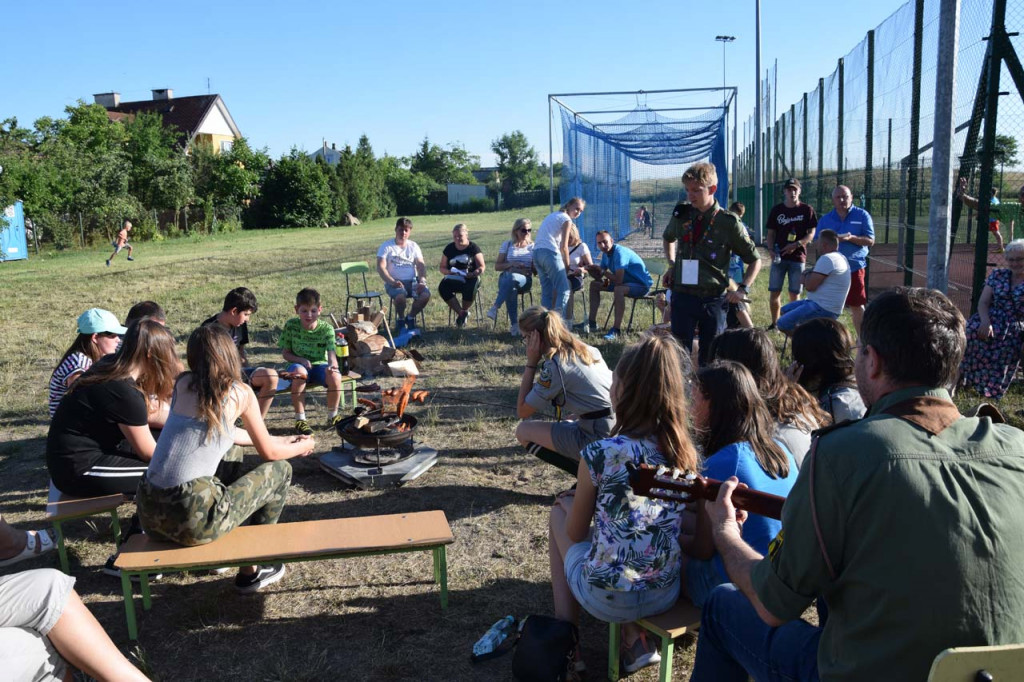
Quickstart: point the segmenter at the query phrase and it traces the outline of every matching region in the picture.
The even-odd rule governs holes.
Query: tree
[[[472,171],[479,167],[479,157],[471,154],[463,147],[455,143],[449,144],[446,149],[434,144],[430,144],[429,139],[425,137],[419,150],[410,160],[410,170],[414,173],[420,173],[426,176],[436,183],[443,185],[451,183],[460,184],[477,184]]]
[[[516,130],[493,141],[491,147],[498,159],[498,165],[501,181],[502,191],[505,196],[518,191],[530,189],[542,183],[538,170],[538,161],[536,152],[529,143],[524,133]]]
[[[1018,161],[1017,155],[1018,151],[1018,145],[1016,139],[1011,136],[995,134],[994,155],[994,162],[1002,166],[1006,166],[1015,167]],[[984,146],[984,138],[979,143],[978,150],[979,158]]]
[[[289,154],[283,157],[268,170],[262,188],[261,197],[266,218],[271,226],[297,227],[302,226],[318,226],[325,223],[331,207],[330,189],[325,176],[305,153],[293,148]]]
[[[398,213],[404,215],[415,215],[427,213],[429,208],[429,194],[433,191],[443,190],[443,186],[433,180],[426,173],[416,172],[404,167],[401,161],[394,157],[385,157],[378,162],[384,170],[387,189],[395,204]]]
[[[362,220],[368,220],[394,214],[395,204],[386,187],[385,169],[376,159],[367,136],[363,134],[360,138],[357,148],[354,152],[348,146],[342,151],[338,171],[342,178],[347,194],[349,212]]]

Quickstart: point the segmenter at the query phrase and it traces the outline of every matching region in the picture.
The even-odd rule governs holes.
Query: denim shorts
[[[628,591],[606,590],[589,583],[584,576],[583,569],[592,544],[588,540],[571,546],[565,555],[565,574],[570,588],[577,602],[594,617],[604,622],[627,623],[666,611],[674,605],[679,596],[679,582],[678,575],[671,585],[663,588]]]
[[[399,281],[397,285],[385,284],[386,292],[391,299],[396,298],[401,295],[414,298],[417,296],[414,292],[414,287],[416,284],[416,280],[409,280],[405,281]],[[424,293],[429,292],[427,288]]]
[[[307,377],[306,381],[308,385],[321,385],[326,386],[326,377],[328,369],[328,365],[324,363],[322,364],[313,364],[307,372]],[[296,363],[289,366],[286,371],[289,373],[295,373],[304,368],[301,364]]]
[[[808,299],[802,299],[785,304],[781,309],[781,315],[777,323],[779,330],[786,332],[791,332],[800,324],[809,320],[819,318],[838,319],[837,315],[823,308],[815,302]]]
[[[799,294],[802,288],[802,275],[805,264],[801,262],[789,261],[784,260],[771,265],[769,277],[769,292],[778,292],[782,291],[783,281],[788,277],[789,282],[788,289],[791,293]]]

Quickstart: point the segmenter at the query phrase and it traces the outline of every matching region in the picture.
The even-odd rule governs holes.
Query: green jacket
[[[918,387],[892,392],[873,405],[864,419],[825,431],[805,461],[783,510],[783,529],[770,548],[769,556],[753,568],[753,587],[767,609],[780,619],[797,619],[819,594],[830,608],[817,653],[821,680],[925,680],[934,657],[947,647],[1005,644],[1024,641],[1024,508],[1024,432],[985,418],[961,418],[945,390]],[[837,577],[832,578],[815,533],[810,501],[810,479],[813,471],[817,513],[824,545]],[[923,404],[921,415],[893,416],[892,411]]]
[[[717,201],[708,211],[702,214],[703,224],[711,224],[698,235],[694,228],[697,218],[691,219],[691,213],[685,210],[685,204],[678,204],[662,236],[665,242],[677,242],[676,259],[673,265],[673,292],[704,297],[720,296],[725,292],[729,280],[728,273],[731,254],[736,253],[747,265],[758,259],[756,248],[737,216],[721,209]],[[696,285],[682,285],[682,260],[698,259],[698,279]],[[696,216],[697,212],[694,208],[692,215]]]

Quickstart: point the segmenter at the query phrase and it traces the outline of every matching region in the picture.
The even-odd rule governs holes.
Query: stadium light
[[[735,36],[721,35],[717,35],[714,40],[721,42],[723,46],[723,91],[726,87],[726,45],[736,40]],[[725,96],[724,92],[722,96]]]

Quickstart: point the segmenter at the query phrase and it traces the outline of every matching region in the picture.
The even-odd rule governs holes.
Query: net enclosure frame
[[[668,221],[673,206],[686,197],[680,181],[685,165],[707,160],[715,165],[719,182],[715,196],[724,209],[735,194],[733,183],[737,167],[737,86],[618,91],[558,93],[548,95],[549,133],[548,163],[550,211],[578,195],[588,203],[577,223],[583,242],[596,249],[596,232],[609,231],[617,240],[647,229],[654,240]],[[634,183],[644,180],[635,176],[635,169],[648,167],[661,174],[644,201],[635,201]],[[562,167],[557,187],[555,177],[556,113],[560,120]],[[639,205],[650,206],[648,222],[642,224],[635,218]],[[636,106],[624,108],[624,98],[635,98]],[[575,103],[583,99],[593,106],[585,107]]]

